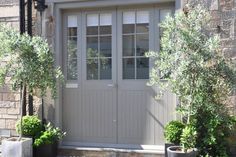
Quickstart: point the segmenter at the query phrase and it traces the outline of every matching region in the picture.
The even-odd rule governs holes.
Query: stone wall
[[[19,106],[20,94],[17,92],[12,92],[9,85],[5,85],[5,86],[0,88],[0,126],[1,134],[6,134],[10,133],[11,135],[15,135],[15,124],[17,120],[19,117],[20,109],[19,111]],[[15,29],[19,29],[19,10],[18,1],[16,0],[1,0],[0,5],[0,23],[9,25],[10,27],[14,27]]]
[[[18,28],[19,26],[19,10],[18,1],[16,0],[1,0],[0,3],[0,23],[4,23],[10,25],[12,27]]]
[[[181,0],[185,3],[190,2],[188,3],[195,4],[200,2],[200,3],[208,7],[210,11],[212,18],[210,25],[211,31],[219,33],[221,38],[221,46],[222,50],[225,55],[226,56],[236,60],[236,0]],[[236,91],[232,96],[230,102],[231,111],[236,115]]]
[[[0,87],[0,138],[2,136],[1,135],[10,134],[11,136],[15,136],[16,135],[15,128],[16,121],[20,118],[20,110],[19,105],[20,107],[19,99],[20,101],[20,96],[19,92],[15,92],[11,91],[10,86],[12,85],[8,84],[7,83],[4,87]],[[1,0],[0,3],[0,24],[6,24],[11,27],[16,28],[14,29],[19,30],[19,0]],[[38,30],[39,24],[37,20],[38,18],[35,10],[33,8],[33,34],[38,34]],[[39,104],[41,104],[41,100],[36,97],[34,97],[34,109],[35,113],[39,113],[40,111]],[[5,63],[0,63],[3,64]],[[0,141],[1,143],[1,138]]]

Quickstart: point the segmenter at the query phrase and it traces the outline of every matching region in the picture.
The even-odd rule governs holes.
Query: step
[[[58,157],[164,157],[164,150],[150,150],[132,149],[126,149],[108,148],[102,148],[88,147],[84,147],[66,146],[60,146],[59,150],[58,151]]]

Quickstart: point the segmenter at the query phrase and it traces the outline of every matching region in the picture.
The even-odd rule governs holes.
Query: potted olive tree
[[[233,119],[228,110],[227,106],[229,101],[227,101],[236,85],[236,75],[235,62],[231,59],[225,57],[220,46],[220,36],[209,31],[211,19],[209,12],[205,8],[200,5],[196,5],[192,6],[188,4],[184,12],[179,12],[173,17],[167,17],[166,19],[160,26],[163,30],[163,34],[161,38],[161,48],[160,52],[150,52],[146,55],[153,59],[155,63],[150,75],[150,80],[149,85],[158,85],[164,90],[169,90],[177,95],[179,103],[177,109],[186,123],[186,127],[183,131],[180,141],[182,147],[178,148],[185,152],[185,156],[190,156],[187,154],[188,150],[192,150],[196,147],[200,156],[228,156],[226,140],[233,125]],[[169,150],[174,150],[170,148]]]
[[[56,95],[56,83],[57,79],[63,80],[63,76],[61,71],[59,68],[55,68],[54,63],[53,55],[46,41],[40,37],[31,37],[25,34],[21,35],[20,33],[13,29],[6,26],[0,26],[0,60],[1,64],[0,71],[0,85],[11,84],[13,91],[20,91],[20,109],[22,109],[22,95],[27,86],[27,91],[31,91],[33,96],[38,91],[43,97],[45,94],[47,89],[51,90],[53,97],[57,96]],[[32,139],[22,138],[22,132],[20,132],[20,137],[17,139],[13,138],[6,140],[2,142],[2,155],[8,157],[32,157]],[[22,125],[22,119],[20,123],[20,129]],[[21,118],[22,116],[22,110],[21,112]]]

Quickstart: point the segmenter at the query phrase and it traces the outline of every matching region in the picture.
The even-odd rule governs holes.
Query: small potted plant
[[[165,126],[164,131],[164,136],[167,142],[166,144],[165,142],[165,156],[167,157],[167,148],[171,146],[179,146],[180,144],[180,140],[182,132],[185,127],[185,124],[180,121],[176,120],[172,120],[174,121],[171,121]]]
[[[26,115],[28,116],[23,116],[22,120],[18,120],[16,124],[16,130],[18,134],[22,134],[22,136],[27,137],[33,138],[33,139],[43,130],[43,126],[40,119],[36,116],[30,116]],[[23,124],[20,124],[21,123]]]
[[[40,133],[35,139],[33,146],[34,146],[34,157],[56,157],[57,155],[57,149],[58,141],[62,139],[66,134],[66,133],[62,131],[58,128],[51,125],[51,123],[47,123],[49,124],[45,125],[45,130]]]
[[[187,125],[183,130],[181,135],[180,142],[181,146],[171,146],[167,148],[168,156],[169,157],[196,157],[197,155],[197,149],[195,148],[197,133],[194,127],[190,125]]]

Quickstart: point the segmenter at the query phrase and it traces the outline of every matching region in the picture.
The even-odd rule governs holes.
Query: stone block
[[[226,20],[233,19],[235,14],[235,11],[233,10],[226,10],[228,11],[223,11],[221,12],[221,16],[222,20]]]
[[[232,20],[223,20],[222,25],[222,29],[230,29],[232,25]]]
[[[7,112],[7,108],[0,108],[0,114],[6,114]]]
[[[0,108],[8,108],[15,107],[15,102],[7,101],[0,101]]]
[[[226,39],[230,38],[230,30],[226,30],[222,29],[220,32],[220,38],[222,39]]]
[[[220,5],[222,10],[232,10],[234,7],[234,0],[220,0]]]
[[[17,119],[18,118],[17,115],[12,115],[6,114],[2,114],[2,118],[9,119]]]
[[[15,94],[11,92],[9,93],[3,93],[3,101],[15,101]]]
[[[5,93],[10,92],[10,89],[8,85],[4,85],[0,87],[0,91],[1,93]]]
[[[211,11],[210,14],[213,20],[221,21],[219,20],[221,20],[221,12],[217,10],[218,11]]]
[[[235,45],[236,41],[236,39],[234,40],[229,38],[227,39],[222,39],[220,42],[222,48],[226,48],[233,47]]]
[[[226,57],[232,58],[235,58],[236,60],[236,47],[231,47],[233,48],[225,48],[224,47],[223,52]]]
[[[16,120],[8,119],[6,119],[6,129],[13,129],[11,130],[15,129],[16,121],[18,120],[14,119]]]
[[[218,10],[219,9],[219,5],[218,0],[210,0],[210,7],[209,5],[210,10]]]
[[[3,129],[6,127],[5,123],[5,119],[0,119],[0,128]]]
[[[12,115],[19,115],[20,113],[20,109],[18,108],[8,108],[7,110],[7,114]]]

